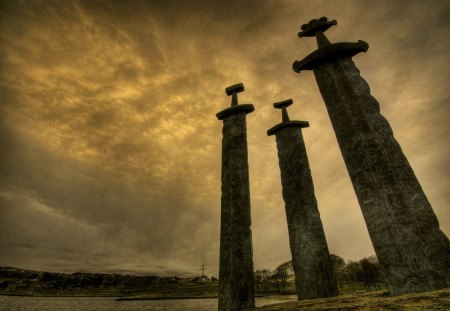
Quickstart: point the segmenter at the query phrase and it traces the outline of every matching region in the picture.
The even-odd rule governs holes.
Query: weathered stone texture
[[[286,126],[275,132],[278,151],[279,163],[281,172],[282,192],[285,203],[285,207],[288,226],[290,246],[295,274],[297,294],[299,299],[303,299],[336,296],[338,291],[334,276],[328,248],[314,192],[314,188],[303,138],[300,125],[293,122],[292,126]],[[290,121],[282,124],[287,125],[294,121]]]
[[[246,112],[241,109],[243,105],[233,107],[233,113],[227,113],[223,120],[222,161],[222,183],[221,216],[220,261],[219,284],[219,311],[235,311],[255,307],[254,292],[251,225],[249,178],[246,127]]]
[[[342,58],[320,64],[313,69],[315,77],[326,105],[334,130],[358,199],[375,250],[380,263],[385,272],[388,289],[391,294],[398,294],[425,291],[450,287],[450,244],[448,239],[440,229],[437,219],[412,169],[395,138],[388,122],[381,114],[378,102],[370,94],[369,86],[359,73],[351,58]]]

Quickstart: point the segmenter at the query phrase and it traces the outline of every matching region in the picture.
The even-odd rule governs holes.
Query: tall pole
[[[438,221],[412,169],[394,136],[388,121],[380,113],[380,108],[376,99],[371,96],[368,84],[361,76],[352,59],[355,54],[368,51],[368,43],[361,41],[354,43],[330,43],[323,33],[338,22],[323,17],[302,25],[299,37],[316,37],[319,48],[300,61],[295,61],[293,65],[294,71],[313,70],[317,82],[326,106],[346,165],[366,223],[378,260],[385,273],[387,286],[392,295],[426,291],[450,287],[450,243],[445,234],[440,230]]]
[[[232,103],[230,107],[218,113],[216,118],[223,120],[222,165],[221,227],[220,244],[219,291],[219,297],[218,301],[219,311],[238,311],[255,307],[252,247],[250,201],[248,158],[246,124],[246,114],[250,113],[255,110],[252,104],[238,104],[237,93],[244,91],[244,84],[240,83],[229,87],[225,90],[227,95],[232,96]]]
[[[201,277],[205,277],[206,276],[205,273],[206,269],[206,265],[204,263],[203,265],[202,263],[200,271],[201,269],[202,273]]]
[[[282,110],[282,122],[268,130],[267,135],[276,135],[276,140],[281,174],[282,192],[285,205],[292,259],[295,275],[296,287],[298,299],[304,299],[337,296],[338,290],[333,273],[333,269],[327,244],[314,192],[314,188],[308,159],[301,129],[309,126],[309,122],[301,121],[290,121],[286,108],[293,103],[292,99],[281,102],[275,103],[274,107]]]

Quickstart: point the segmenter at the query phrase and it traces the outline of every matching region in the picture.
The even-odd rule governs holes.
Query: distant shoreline
[[[21,293],[0,293],[0,296],[8,296],[15,297],[13,296],[22,297],[47,297],[51,298],[56,297],[54,298],[63,297],[88,297],[92,298],[99,297],[99,298],[104,297],[116,298],[120,298],[122,296],[116,295],[88,295],[86,294],[76,295],[60,294],[62,295],[56,294],[39,294],[31,293],[33,294]]]
[[[219,296],[184,296],[162,297],[129,297],[105,295],[68,295],[64,294],[60,295],[56,294],[38,294],[16,293],[0,293],[0,296],[23,297],[37,297],[60,298],[71,298],[69,297],[78,298],[111,298],[117,301],[127,301],[150,300],[171,300],[192,299],[217,299]]]
[[[190,278],[182,278],[175,276],[167,277],[90,273],[54,273],[28,270],[12,267],[0,267],[0,295],[8,296],[35,297],[96,297],[129,298],[134,300],[143,299],[199,299],[218,296],[218,280],[213,277],[201,276]]]
[[[91,294],[93,295],[86,294],[76,295],[60,294],[62,295],[56,294],[43,294],[29,293],[31,294],[25,293],[6,293],[2,292],[4,293],[0,293],[0,296],[33,297],[41,297],[56,298],[63,297],[70,298],[68,297],[80,298],[84,297],[89,298],[115,298],[116,301],[128,301],[151,300],[172,300],[195,299],[218,299],[218,295],[210,296],[169,296],[147,297],[135,296],[131,297],[127,297],[116,295],[118,296],[112,295],[97,295]],[[268,297],[273,297],[274,295],[272,294],[267,296],[263,295],[256,295],[255,298]],[[282,294],[281,294],[275,296],[287,296]]]
[[[181,296],[179,297],[123,297],[117,298],[114,300],[119,301],[131,301],[150,300],[175,300],[194,299],[216,299],[219,297],[217,296],[184,296],[186,297]]]
[[[150,300],[171,300],[192,299],[218,299],[218,298],[217,294],[216,296],[183,296],[163,297],[138,297],[140,296],[134,297],[120,297],[115,300],[117,301],[129,301]],[[273,297],[273,295],[263,296],[265,295],[255,295],[255,298],[268,297]],[[278,296],[287,296],[285,295],[275,295]]]

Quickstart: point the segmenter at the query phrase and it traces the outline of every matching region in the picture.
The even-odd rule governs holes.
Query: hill
[[[34,271],[11,267],[0,267],[0,295],[41,296],[105,296],[118,297],[139,296],[163,298],[180,297],[213,297],[217,295],[218,282],[216,278],[209,279],[206,277],[182,278],[175,276],[167,277],[112,274],[88,273],[78,272],[70,274],[64,273],[57,273]]]

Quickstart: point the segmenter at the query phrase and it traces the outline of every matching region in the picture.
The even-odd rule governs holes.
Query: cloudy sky
[[[1,5],[0,152],[0,265],[61,272],[83,271],[193,275],[200,273],[200,265],[206,263],[209,275],[218,275],[220,207],[221,123],[214,115],[231,104],[224,91],[225,87],[242,81],[247,90],[240,94],[240,103],[253,103],[256,111],[247,117],[255,269],[270,268],[290,259],[286,220],[274,137],[267,137],[266,130],[281,121],[280,112],[273,109],[272,102],[293,98],[295,104],[288,109],[291,119],[309,121],[311,126],[304,133],[319,206],[330,251],[348,260],[373,255],[373,249],[323,102],[311,72],[293,73],[291,63],[316,49],[315,39],[297,37],[301,24],[322,16],[338,20],[338,26],[326,31],[330,42],[366,40],[370,50],[353,58],[369,84],[429,199],[445,233],[450,234],[449,130],[450,74],[450,1],[309,1],[304,0],[198,1],[2,1]]]

